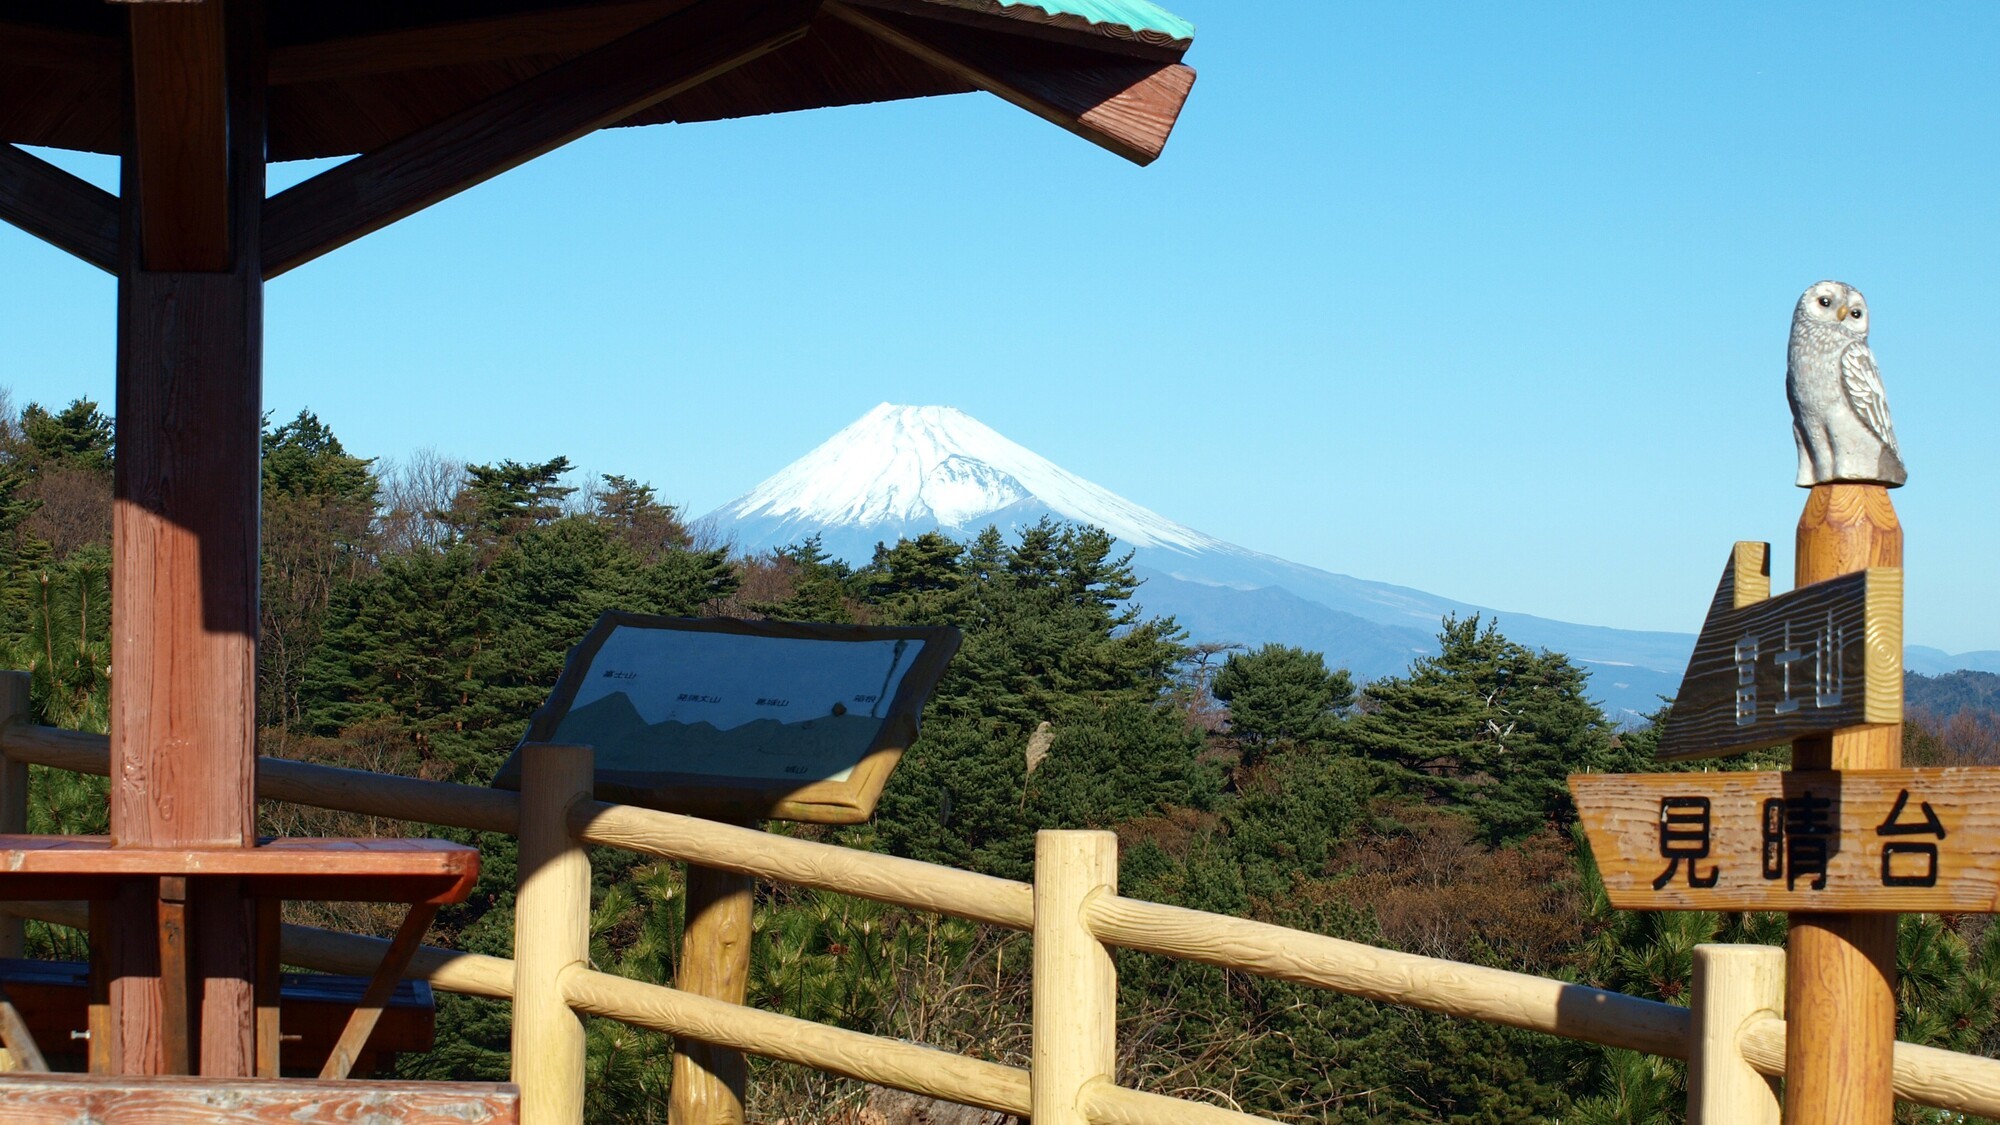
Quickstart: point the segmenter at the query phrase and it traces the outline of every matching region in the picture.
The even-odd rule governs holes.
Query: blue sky
[[[1310,0],[1176,0],[1200,30],[1189,60],[1202,74],[1167,155],[1141,170],[990,97],[974,96],[596,135],[275,281],[268,291],[266,406],[282,418],[310,406],[358,453],[396,458],[426,446],[473,462],[567,455],[589,470],[640,476],[697,514],[735,497],[880,401],[952,404],[1081,475],[1205,532],[1296,561],[1512,610],[1621,627],[1695,630],[1732,540],[1772,539],[1783,575],[1800,505],[1781,377],[1790,307],[1808,283],[1833,276],[1862,288],[1912,481],[1895,495],[1907,531],[1909,639],[1953,650],[2000,648],[1993,432],[2000,423],[2000,332],[1993,275],[2000,250],[2000,5],[1362,6]],[[0,226],[0,381],[20,403],[111,396],[113,285],[108,277]],[[109,161],[66,162],[103,183]]]

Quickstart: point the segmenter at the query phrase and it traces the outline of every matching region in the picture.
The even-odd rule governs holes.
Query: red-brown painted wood
[[[1196,79],[1193,69],[1176,63],[1101,58],[1078,53],[1065,64],[1025,64],[1016,52],[949,24],[863,11],[836,1],[827,3],[826,12],[919,59],[1142,166],[1160,156]]]
[[[125,223],[120,280],[114,547],[111,831],[116,843],[130,847],[245,846],[254,840],[254,677],[257,624],[262,282],[256,249],[264,190],[263,0],[209,0],[199,5],[131,11],[133,78],[122,181]],[[209,1076],[253,1072],[249,901],[205,890],[196,896],[189,925],[201,948],[193,988],[205,1042],[195,1066]],[[158,893],[139,887],[122,892],[113,923],[111,1007],[117,1045],[113,1065],[121,1074],[159,1074],[176,1028],[165,1029],[157,952],[136,934],[152,934]]]
[[[219,272],[229,269],[231,236],[228,67],[223,2],[212,0],[204,3],[134,4],[129,15],[136,161],[139,169],[142,255],[146,269]]]
[[[100,899],[116,897],[122,884],[163,877],[212,882],[242,881],[239,897],[337,901],[369,901],[442,904],[463,901],[477,879],[480,861],[476,849],[447,841],[398,838],[280,838],[254,847],[152,848],[113,844],[104,836],[0,836],[0,900]]]

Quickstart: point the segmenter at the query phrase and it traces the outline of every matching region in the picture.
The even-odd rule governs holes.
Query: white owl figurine
[[[1877,363],[1866,341],[1870,323],[1864,296],[1846,283],[1823,280],[1807,290],[1799,300],[1793,317],[1788,354],[1786,388],[1792,411],[1799,458],[1797,484],[1802,487],[1831,482],[1875,483],[1893,487],[1904,484],[1906,477]]]

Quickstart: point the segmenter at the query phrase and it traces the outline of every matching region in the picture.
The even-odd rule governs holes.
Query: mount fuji
[[[1404,587],[1346,576],[1265,555],[1191,529],[1084,480],[952,407],[883,404],[741,497],[702,517],[696,526],[747,553],[785,547],[817,534],[826,553],[859,565],[871,559],[875,545],[936,530],[963,541],[992,524],[1007,532],[1047,517],[1101,526],[1134,553],[1134,571],[1145,580],[1136,598],[1148,614],[1172,614],[1196,641],[1288,644],[1324,653],[1330,666],[1349,668],[1359,681],[1405,673],[1411,658],[1436,652],[1435,635],[1445,615],[1486,614],[1516,642],[1563,652],[1592,673],[1591,693],[1616,719],[1631,720],[1658,707],[1658,696],[1676,691],[1694,641],[1688,634],[1618,630],[1492,610]]]

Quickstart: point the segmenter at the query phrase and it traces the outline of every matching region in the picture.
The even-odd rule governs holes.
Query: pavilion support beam
[[[224,4],[217,0],[198,3],[133,4],[130,11],[134,151],[139,180],[140,235],[143,267],[156,271],[225,272],[230,260],[228,73],[225,57]]]
[[[267,203],[263,258],[265,278],[274,277],[567,143],[689,89],[805,35],[821,0],[696,0],[681,11],[517,85],[484,102],[279,193]]]
[[[109,193],[13,145],[0,143],[0,218],[106,272],[117,273],[119,268],[119,209],[117,199]]]
[[[1183,64],[1138,61],[1071,66],[1033,66],[997,51],[919,29],[915,20],[892,23],[837,0],[828,0],[825,11],[894,47],[1144,167],[1161,154],[1195,81],[1195,71]]]
[[[264,192],[263,0],[204,0],[199,4],[134,7],[134,85],[122,179],[125,225],[119,284],[114,535],[111,833],[117,845],[142,847],[247,846],[254,843],[255,653],[258,625],[262,292],[258,231]],[[254,1073],[254,906],[227,884],[190,880],[185,903],[190,948],[187,1014],[200,1033],[189,1064],[206,1076]],[[127,1074],[159,1074],[168,1065],[167,1039],[188,1030],[163,1025],[166,995],[157,944],[145,941],[162,898],[159,888],[139,885],[120,900],[110,971],[115,1070]],[[162,121],[180,121],[187,135],[161,134]],[[212,149],[218,138],[226,143],[219,169]]]

